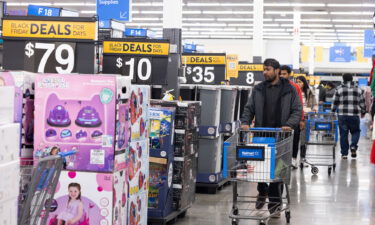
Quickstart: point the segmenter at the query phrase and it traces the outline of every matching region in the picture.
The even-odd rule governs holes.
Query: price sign
[[[96,23],[95,19],[69,18],[70,22],[65,20],[68,18],[47,17],[15,17],[6,17],[3,24],[4,26],[3,32],[4,40],[4,61],[3,59],[4,68],[10,70],[23,70],[41,73],[59,73],[63,74],[72,73],[94,73],[95,48],[96,30]]]
[[[192,54],[186,53],[188,54],[183,54],[182,59],[182,64],[186,65],[186,69],[185,73],[186,75],[187,83],[194,84],[219,84],[225,80],[225,75],[226,57],[225,53],[221,54],[201,54],[203,53]]]
[[[231,79],[231,84],[241,85],[246,86],[253,86],[262,81],[264,81],[263,70],[263,64],[255,64],[243,63],[239,63],[239,67],[238,78],[233,83]]]
[[[103,73],[115,74],[119,74],[130,77],[133,83],[144,84],[151,84],[166,85],[166,78],[168,61],[169,51],[169,43],[167,40],[137,39],[122,39],[124,40],[108,41],[103,41]]]

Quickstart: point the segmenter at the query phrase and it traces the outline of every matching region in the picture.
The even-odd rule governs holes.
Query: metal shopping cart
[[[292,153],[293,135],[293,131],[284,132],[279,128],[253,128],[249,130],[240,130],[233,136],[229,139],[227,160],[228,166],[228,174],[232,182],[233,188],[233,205],[229,216],[232,220],[232,225],[237,225],[241,219],[254,220],[258,220],[261,225],[265,225],[269,218],[281,212],[285,212],[286,219],[289,224],[290,218],[290,206],[289,188],[291,169]],[[279,186],[279,193],[281,193],[282,187],[285,184],[285,197],[282,196],[264,203],[268,204],[271,202],[282,202],[282,205],[276,205],[270,209],[274,212],[270,214],[269,210],[255,209],[255,205],[257,196],[252,196],[240,195],[239,184],[244,182],[257,183],[265,183],[282,182]],[[280,210],[275,210],[277,206]]]
[[[311,112],[307,114],[306,132],[305,135],[306,144],[305,142],[306,147],[304,148],[306,151],[305,161],[301,163],[301,169],[303,168],[303,163],[305,163],[311,166],[311,170],[312,174],[316,175],[319,171],[318,166],[328,166],[328,175],[331,175],[332,171],[335,171],[336,165],[335,161],[336,149],[336,145],[338,138],[338,123],[337,118],[335,114],[330,112]],[[327,146],[331,148],[328,152],[325,148],[319,148],[308,150],[308,148],[313,146]]]
[[[19,208],[19,212],[18,225],[45,225],[47,220],[50,209],[55,206],[53,203],[53,199],[56,187],[58,183],[59,177],[64,165],[65,157],[75,154],[75,150],[70,152],[60,153],[42,158],[33,166],[32,159],[28,162],[24,160],[21,163],[21,176],[20,185]]]
[[[318,110],[320,112],[331,112],[332,102],[324,102],[320,104],[319,103]]]

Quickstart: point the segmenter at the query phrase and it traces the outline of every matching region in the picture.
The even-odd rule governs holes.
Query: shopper
[[[300,131],[304,129],[304,113],[302,110],[300,125],[298,126],[294,129],[293,146],[293,150],[292,165],[294,169],[298,168],[297,163],[297,158],[299,146],[300,138]],[[280,77],[287,79],[297,92],[301,105],[303,105],[303,99],[301,89],[296,83],[291,80],[291,69],[289,66],[283,65],[281,68]]]
[[[319,104],[321,104],[325,102],[331,102],[333,101],[333,97],[335,92],[335,86],[332,82],[328,82],[325,86],[322,86],[319,90]]]
[[[264,62],[264,73],[265,81],[255,86],[253,91],[245,107],[241,120],[241,129],[249,129],[255,117],[255,127],[281,127],[284,131],[289,131],[297,128],[301,119],[302,107],[295,88],[285,79],[280,77],[280,65],[278,61],[274,59],[266,59]],[[270,202],[268,208],[271,214],[272,214],[279,210],[282,204],[282,200],[283,182],[273,183],[269,185],[265,183],[258,183],[258,195],[256,205],[256,209],[261,209],[265,204],[266,199],[268,194]]]
[[[343,74],[343,82],[337,89],[334,96],[332,111],[338,114],[340,137],[340,143],[341,149],[342,159],[347,159],[348,151],[350,147],[352,158],[356,158],[356,152],[358,148],[358,143],[360,136],[360,120],[359,115],[364,116],[366,112],[365,103],[363,92],[357,85],[353,83],[353,78],[352,74]],[[352,134],[351,141],[350,146],[349,146],[348,136],[349,132]]]

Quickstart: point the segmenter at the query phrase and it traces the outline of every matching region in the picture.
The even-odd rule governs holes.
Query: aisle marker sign
[[[3,22],[3,37],[35,38],[47,38],[72,39],[76,39],[95,40],[96,36],[96,23],[94,22],[56,21],[46,21],[24,20],[9,20],[5,19]]]
[[[142,84],[166,85],[166,79],[168,60],[170,45],[168,40],[138,39],[124,39],[122,40],[109,40],[103,42],[103,73],[112,74],[120,74],[129,77],[133,83]]]
[[[330,48],[330,62],[350,62],[351,60],[351,48],[347,46],[335,46]]]
[[[97,0],[97,14],[100,21],[103,20],[108,20],[112,19],[122,21],[127,21],[127,22],[131,21],[131,11],[130,13],[131,7],[131,0]]]
[[[60,8],[46,7],[45,6],[29,5],[28,8],[28,16],[43,16],[52,17],[56,17],[60,16],[61,10]]]
[[[200,53],[184,53],[182,57],[182,64],[186,66],[186,73],[187,83],[194,84],[221,84],[221,82],[225,80],[226,72],[226,53],[206,53],[208,54]]]

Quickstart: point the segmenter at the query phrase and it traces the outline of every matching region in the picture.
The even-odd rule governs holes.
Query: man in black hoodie
[[[278,61],[274,59],[266,59],[264,62],[264,73],[265,81],[255,86],[251,96],[246,105],[241,120],[241,129],[249,129],[255,117],[254,127],[262,127],[281,128],[285,131],[289,131],[298,127],[301,119],[302,107],[297,93],[294,87],[285,79],[280,77],[280,65]],[[261,209],[265,204],[268,195],[270,202],[267,207],[272,215],[279,210],[282,205],[281,199],[283,188],[283,183],[272,183],[269,185],[266,183],[258,183],[258,192],[259,192],[256,204],[256,209]]]

